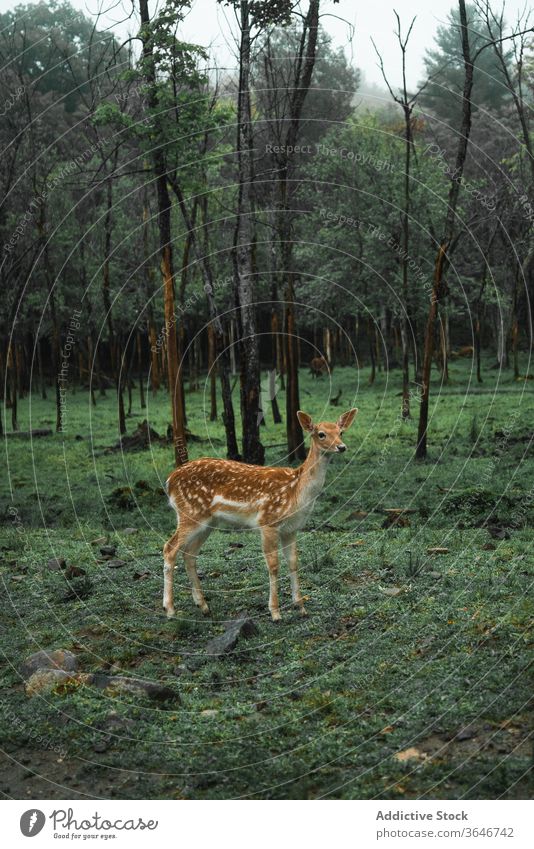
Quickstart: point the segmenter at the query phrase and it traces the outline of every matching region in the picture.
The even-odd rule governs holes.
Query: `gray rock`
[[[95,673],[91,678],[91,683],[99,688],[115,693],[146,697],[152,701],[159,702],[173,701],[179,703],[181,702],[178,693],[169,687],[160,683],[137,678],[132,678],[124,676],[112,675],[107,675],[103,673]]]
[[[52,558],[47,561],[47,568],[51,571],[59,571],[65,569],[67,564],[65,558]]]
[[[454,739],[458,741],[464,741],[469,740],[477,736],[477,731],[476,727],[472,725],[468,725],[457,732]]]
[[[246,638],[260,634],[257,626],[250,616],[246,612],[238,615],[235,619],[226,621],[224,624],[226,630],[238,630],[240,635]]]
[[[105,545],[100,547],[100,553],[105,557],[113,557],[116,553],[117,548],[116,545]]]
[[[226,629],[224,633],[212,639],[206,646],[206,653],[211,656],[221,656],[232,652],[236,647],[241,638],[247,638],[256,635],[259,631],[253,620],[244,615],[243,616],[225,623]]]
[[[100,733],[93,743],[93,749],[95,752],[102,753],[106,751],[113,745],[128,737],[135,730],[135,722],[128,718],[120,716],[117,713],[113,712],[98,725]]]
[[[107,562],[107,566],[110,568],[121,568],[127,565],[127,562],[121,559],[112,559]]]
[[[26,684],[26,694],[31,697],[37,694],[49,693],[55,689],[58,685],[65,685],[75,680],[76,676],[66,671],[57,668],[53,669],[39,669],[30,676]]]
[[[75,672],[78,667],[77,657],[70,651],[63,649],[51,651],[41,650],[29,656],[24,662],[21,668],[21,673],[26,680],[38,670],[52,669],[61,670],[69,672]]]

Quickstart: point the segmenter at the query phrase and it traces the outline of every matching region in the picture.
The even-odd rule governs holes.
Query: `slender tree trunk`
[[[475,318],[474,327],[474,345],[476,364],[477,383],[482,383],[483,381],[481,373],[481,323],[479,314],[477,314]]]
[[[158,203],[158,222],[160,241],[161,273],[163,281],[164,299],[165,333],[167,353],[167,369],[171,401],[172,423],[175,460],[177,466],[186,463],[188,459],[181,385],[182,377],[177,348],[171,227],[171,202],[168,189],[167,173],[163,151],[163,135],[158,121],[155,117],[154,131],[159,140],[155,142],[152,148],[153,167],[156,180]],[[159,105],[156,84],[156,66],[154,57],[148,5],[148,0],[139,0],[141,23],[141,35],[143,47],[143,69],[148,88],[148,102],[156,113]]]
[[[18,431],[17,408],[18,391],[15,359],[13,349],[14,343],[12,338],[9,343],[7,354],[7,370],[9,378],[9,389],[11,405],[11,422],[13,431]]]
[[[403,420],[410,418],[410,385],[409,362],[409,336],[410,324],[409,317],[410,311],[409,282],[408,278],[409,256],[410,190],[412,138],[411,120],[412,110],[407,101],[407,96],[406,82],[404,77],[404,102],[403,106],[405,122],[405,163],[404,186],[404,205],[402,223],[402,268],[403,310],[401,320],[402,368],[402,407],[401,412]]]
[[[261,417],[260,408],[260,366],[255,314],[253,283],[253,172],[253,150],[250,82],[251,46],[250,37],[250,11],[249,2],[240,2],[240,17],[239,84],[237,118],[238,197],[234,242],[235,296],[239,319],[239,330],[242,436],[244,462],[263,465],[266,454],[260,439],[259,426]]]
[[[287,283],[285,297],[285,332],[284,336],[285,344],[286,374],[286,429],[288,445],[288,460],[303,460],[306,455],[302,430],[296,414],[300,406],[299,393],[299,372],[298,343],[295,318],[295,298],[292,272],[287,277]]]
[[[271,365],[270,392],[271,408],[274,424],[282,423],[282,418],[280,412],[277,398],[276,387],[276,379],[279,374],[280,340],[277,306],[278,296],[276,280],[273,279],[271,289]]]
[[[118,404],[118,418],[119,432],[120,436],[126,435],[126,419],[124,403],[124,387],[126,368],[126,350],[122,351],[122,356],[119,357],[119,352],[121,349],[121,338],[120,337],[113,339],[116,346],[116,354],[117,358],[115,378]]]
[[[87,347],[88,355],[87,353],[88,367],[88,378],[90,389],[91,403],[94,408],[96,405],[96,400],[94,388],[93,371],[94,352],[93,335],[92,327],[90,332],[87,336]],[[96,361],[95,363],[95,370],[96,368]]]
[[[373,385],[375,381],[376,377],[376,343],[375,336],[374,327],[371,323],[371,319],[368,322],[368,340],[370,357],[371,369],[369,380],[369,385]]]
[[[143,242],[144,276],[146,298],[147,330],[150,352],[150,380],[152,395],[155,397],[160,386],[160,373],[158,355],[157,333],[154,318],[153,302],[154,286],[154,271],[150,257],[149,222],[148,191],[147,184],[143,190]],[[148,166],[145,162],[145,169],[148,170]]]
[[[38,367],[38,371],[40,387],[41,396],[42,400],[47,400],[46,383],[44,373],[42,353],[42,338],[38,337],[36,341],[36,348]]]
[[[455,228],[455,222],[460,186],[466,158],[471,127],[471,98],[473,83],[473,64],[470,52],[467,16],[465,0],[459,0],[459,7],[461,26],[462,48],[464,63],[464,81],[462,107],[462,122],[458,142],[455,167],[449,190],[448,203],[442,238],[435,260],[432,293],[425,334],[422,380],[422,388],[416,452],[416,459],[425,459],[427,455],[427,439],[431,368],[434,348],[434,331],[439,302],[444,294],[444,273]]]
[[[210,421],[217,421],[217,403],[216,380],[216,371],[217,367],[216,360],[216,347],[215,332],[211,323],[207,325],[208,343],[208,372],[210,383]]]
[[[140,408],[144,410],[146,406],[144,390],[143,358],[142,353],[142,337],[139,329],[137,329],[136,336],[137,361],[140,398]]]

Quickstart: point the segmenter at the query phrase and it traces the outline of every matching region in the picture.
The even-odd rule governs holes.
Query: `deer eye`
[[[319,433],[318,431],[318,438],[321,439],[325,439],[326,435],[324,432],[320,431]]]

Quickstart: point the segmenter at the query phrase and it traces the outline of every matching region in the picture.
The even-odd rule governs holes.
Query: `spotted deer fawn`
[[[196,572],[196,559],[203,544],[213,529],[227,525],[257,529],[261,532],[263,551],[269,573],[270,584],[269,607],[273,621],[280,621],[278,595],[279,543],[289,564],[293,604],[299,608],[302,615],[307,615],[299,586],[296,534],[304,525],[324,485],[329,458],[346,450],[341,436],[351,425],[358,411],[354,408],[341,415],[336,423],[324,422],[315,425],[309,415],[299,410],[297,416],[302,428],[312,436],[307,459],[296,469],[285,467],[261,467],[233,461],[207,458],[188,462],[171,473],[165,485],[169,500],[177,515],[177,530],[164,546],[164,586],[163,605],[168,617],[174,616],[173,577],[177,554],[181,551],[192,588],[193,600],[205,615],[210,613]]]

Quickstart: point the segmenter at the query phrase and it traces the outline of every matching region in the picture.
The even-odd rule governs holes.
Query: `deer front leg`
[[[163,547],[164,563],[164,567],[163,571],[164,575],[163,606],[168,618],[173,617],[175,612],[173,594],[173,581],[177,555],[183,540],[183,535],[179,528]]]
[[[304,602],[300,590],[298,572],[298,562],[297,539],[296,533],[282,536],[282,544],[284,556],[288,563],[290,572],[290,576],[292,597],[293,604],[299,608],[301,615],[306,616],[307,612],[304,607]]]
[[[279,609],[278,596],[278,573],[279,569],[278,552],[278,531],[273,528],[267,527],[262,530],[262,543],[263,551],[269,573],[270,588],[269,603],[269,609],[274,622],[280,621],[281,618]]]

